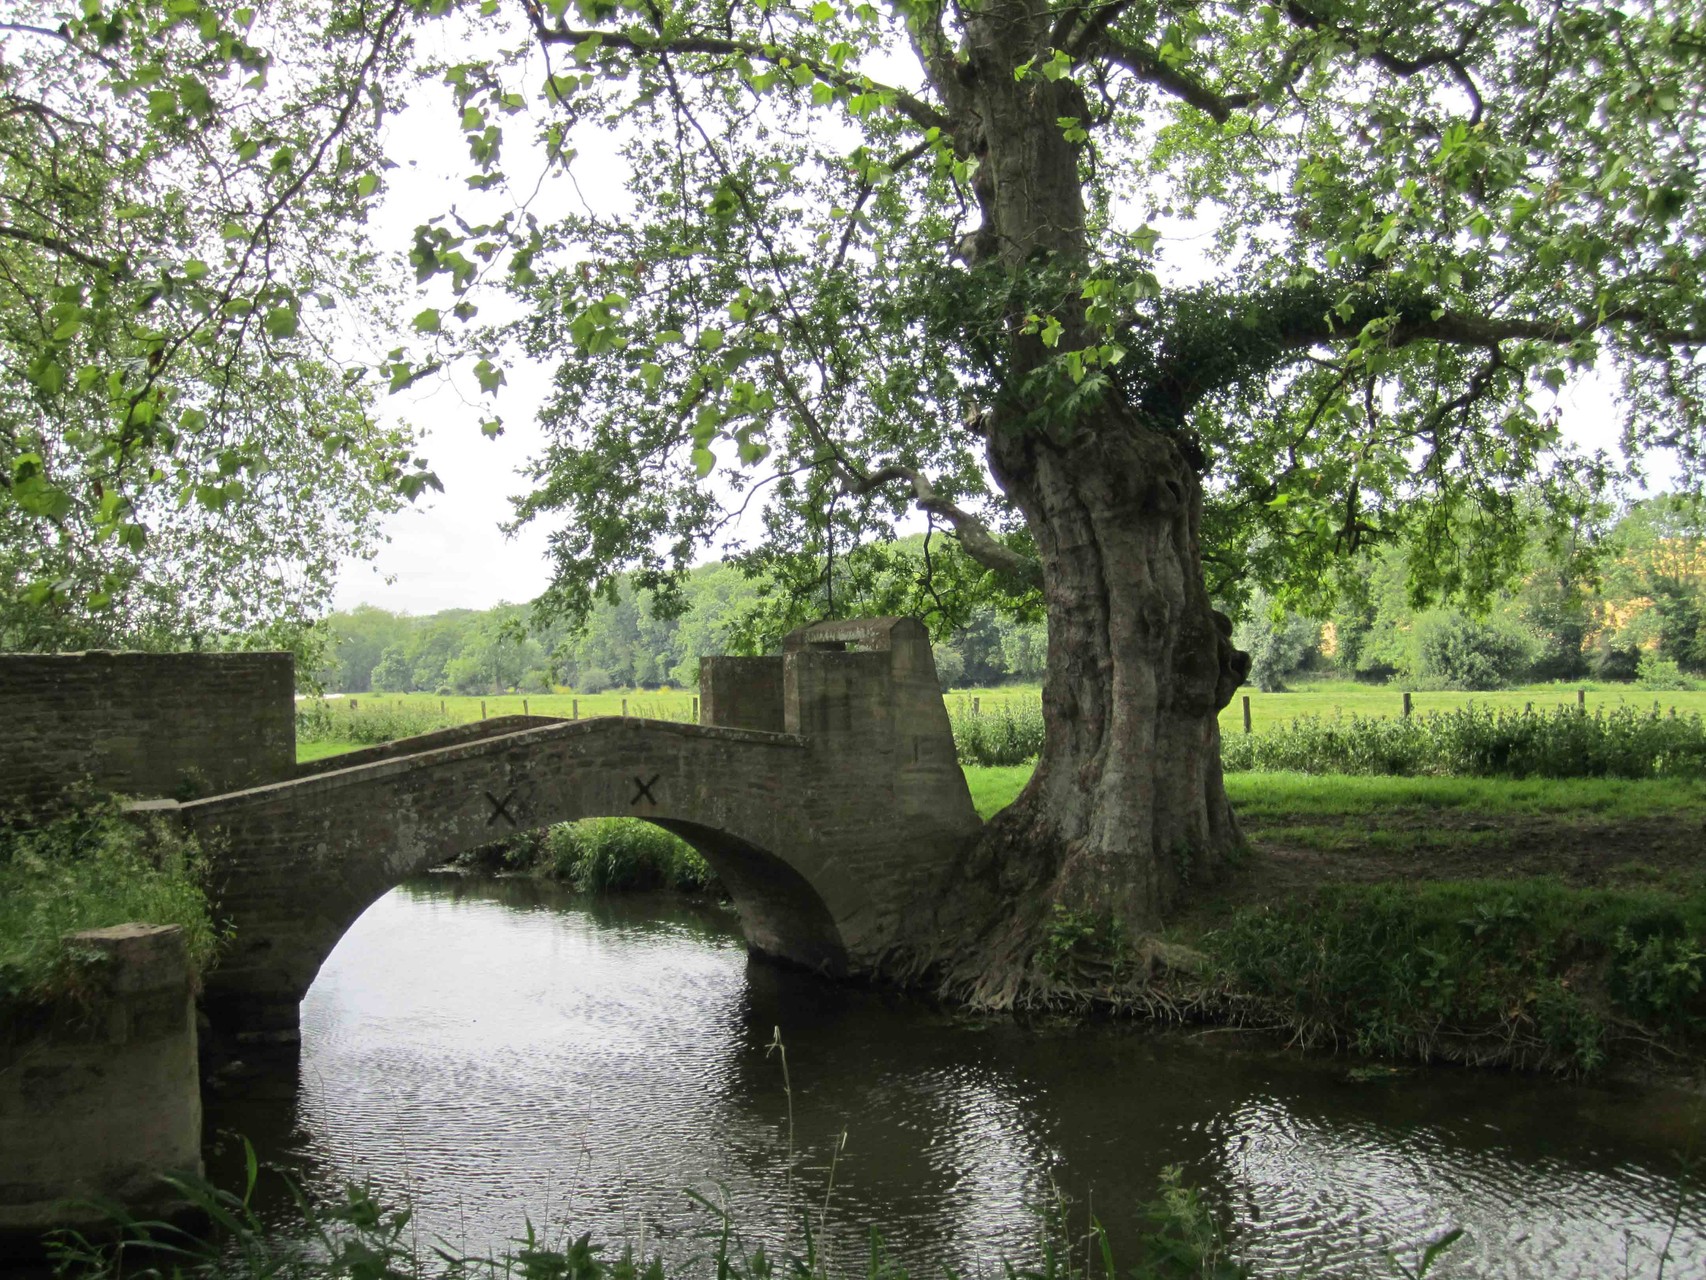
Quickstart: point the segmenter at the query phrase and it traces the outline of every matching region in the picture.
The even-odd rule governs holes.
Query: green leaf
[[[474,371],[482,392],[488,394],[495,394],[499,386],[506,382],[505,372],[492,364],[489,360],[482,358],[475,366]]]
[[[691,458],[697,477],[702,479],[709,475],[716,463],[715,455],[707,447],[697,446],[692,451]]]
[[[416,331],[427,333],[436,333],[440,331],[440,324],[441,318],[439,310],[432,308],[421,310],[414,318],[413,326]]]
[[[355,187],[358,197],[366,199],[377,191],[380,185],[380,179],[378,175],[370,171],[361,175],[357,180]]]
[[[265,316],[264,324],[268,335],[278,339],[293,337],[298,330],[299,318],[295,309],[287,306],[271,308]]]
[[[700,348],[709,351],[718,350],[723,344],[725,335],[723,330],[716,328],[705,328],[699,335],[698,344]]]

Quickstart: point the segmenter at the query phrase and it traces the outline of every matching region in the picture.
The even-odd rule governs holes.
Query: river
[[[836,1262],[862,1272],[873,1225],[890,1255],[917,1276],[986,1271],[1032,1252],[1039,1207],[1064,1197],[1076,1231],[1095,1215],[1119,1252],[1133,1238],[1169,1164],[1229,1210],[1239,1251],[1265,1275],[1399,1276],[1423,1243],[1455,1227],[1466,1232],[1429,1274],[1444,1277],[1655,1277],[1668,1239],[1668,1277],[1706,1275],[1706,1198],[1688,1188],[1680,1162],[1706,1116],[1696,1098],[1447,1069],[1366,1076],[1359,1060],[1223,1048],[1223,1034],[1123,1026],[1033,1026],[947,1014],[895,994],[837,987],[748,958],[726,909],[651,898],[584,899],[531,881],[434,876],[393,891],[365,913],[328,960],[303,1006],[301,1058],[208,1093],[210,1168],[230,1174],[240,1133],[313,1188],[370,1177],[390,1198],[409,1201],[420,1238],[469,1252],[501,1247],[530,1221],[549,1240],[571,1230],[679,1259],[701,1254],[713,1217],[688,1191],[724,1206],[744,1236],[798,1249],[804,1216]]]

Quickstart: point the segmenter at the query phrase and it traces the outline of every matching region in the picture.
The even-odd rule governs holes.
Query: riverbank
[[[1039,963],[1031,1004],[1122,1009],[1263,1029],[1303,1046],[1327,1045],[1378,1058],[1500,1066],[1586,1076],[1609,1070],[1692,1080],[1700,1071],[1706,1021],[1706,783],[1604,779],[1518,781],[1248,773],[1226,778],[1249,845],[1230,876],[1169,924],[1159,946],[1125,937],[1104,922],[1060,915]],[[981,810],[991,814],[1017,794],[1029,772],[1022,768],[966,771]]]

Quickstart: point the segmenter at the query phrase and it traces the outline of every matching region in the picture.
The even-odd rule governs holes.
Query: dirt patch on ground
[[[1249,831],[1250,849],[1230,877],[1203,906],[1203,924],[1237,907],[1315,892],[1331,884],[1478,879],[1515,879],[1550,876],[1577,887],[1610,888],[1661,887],[1680,890],[1706,884],[1706,812],[1680,812],[1652,818],[1607,820],[1563,815],[1488,816],[1452,812],[1388,816],[1374,828],[1363,818],[1310,818],[1291,823],[1269,821]]]

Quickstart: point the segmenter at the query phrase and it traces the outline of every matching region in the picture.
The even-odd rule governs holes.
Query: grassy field
[[[438,716],[451,723],[468,723],[484,718],[525,713],[580,718],[626,714],[666,720],[691,721],[697,719],[697,695],[689,690],[617,690],[599,694],[517,694],[441,697],[425,694],[360,694],[326,700],[333,710],[353,704],[363,710],[394,708]],[[1286,693],[1263,693],[1247,687],[1220,716],[1224,734],[1243,732],[1241,696],[1249,696],[1253,732],[1284,726],[1298,717],[1360,716],[1389,718],[1403,715],[1403,690],[1397,686],[1370,686],[1348,680],[1301,684]],[[1630,685],[1596,685],[1589,683],[1535,685],[1490,692],[1414,692],[1412,698],[1413,713],[1451,710],[1468,704],[1517,710],[1532,704],[1537,710],[1576,704],[1578,687],[1586,690],[1586,708],[1675,708],[1678,714],[1706,713],[1706,690],[1652,692]],[[1040,700],[1039,685],[1014,685],[995,688],[954,690],[945,696],[951,712],[987,711],[1005,703],[1034,704]]]
[[[1325,681],[1299,685],[1283,693],[1262,693],[1247,685],[1221,714],[1222,731],[1229,734],[1243,732],[1241,697],[1249,696],[1253,731],[1260,732],[1305,716],[1328,718],[1335,716],[1392,717],[1402,716],[1404,691],[1399,685],[1373,686],[1352,681]],[[1541,684],[1487,692],[1436,691],[1412,693],[1412,713],[1452,710],[1472,702],[1480,706],[1519,710],[1530,704],[1537,710],[1576,705],[1577,689],[1585,689],[1587,710],[1628,706],[1646,710],[1657,704],[1666,710],[1674,707],[1680,716],[1695,712],[1706,715],[1706,690],[1648,691],[1630,684]],[[1033,684],[952,691],[946,695],[950,710],[989,709],[1008,701],[1038,701],[1041,689]]]

